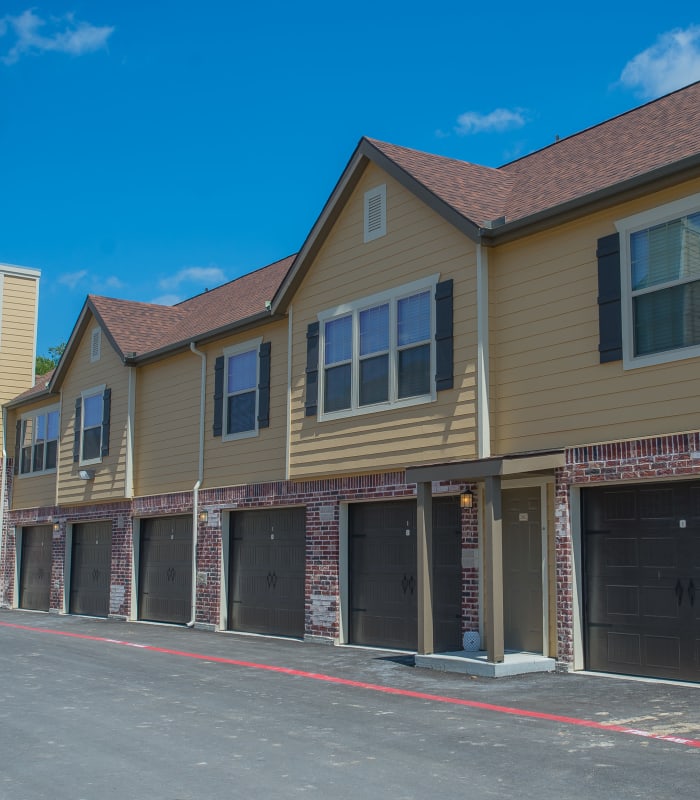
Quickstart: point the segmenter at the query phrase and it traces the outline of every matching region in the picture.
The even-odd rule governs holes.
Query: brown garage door
[[[191,618],[192,568],[192,517],[186,516],[148,519],[141,521],[139,581],[139,619],[144,620],[186,624]]]
[[[698,681],[700,674],[700,483],[668,483],[648,486],[624,486],[586,490],[583,495],[586,605],[587,665],[590,669],[618,673]]]
[[[24,609],[48,611],[50,606],[50,589],[52,558],[52,526],[42,526],[26,527],[22,529],[21,563],[20,576],[20,597],[19,606]]]
[[[77,524],[73,527],[72,538],[72,553],[69,607],[70,613],[106,617],[109,613],[110,578],[111,570],[111,523],[107,521]]]
[[[301,508],[237,511],[230,516],[230,557],[229,628],[233,630],[296,637],[303,637],[305,628],[305,510]]]
[[[417,584],[416,501],[396,501],[384,503],[370,503],[351,505],[349,510],[350,548],[350,639],[353,643],[382,647],[415,650],[417,645]],[[461,537],[459,501],[455,498],[441,498],[433,500],[434,629],[436,651],[460,650],[461,626]]]

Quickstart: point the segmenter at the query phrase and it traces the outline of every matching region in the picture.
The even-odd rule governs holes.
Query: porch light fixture
[[[54,518],[53,519],[53,531],[55,532],[59,532],[60,530],[60,523],[58,519]]]
[[[472,492],[467,490],[460,494],[460,507],[462,508],[471,509],[473,506],[473,496]]]
[[[78,474],[80,479],[86,481],[94,479],[95,475],[95,471],[87,469],[81,469]]]
[[[208,521],[208,511],[204,510],[203,510],[198,513],[198,520],[203,523],[207,523]]]

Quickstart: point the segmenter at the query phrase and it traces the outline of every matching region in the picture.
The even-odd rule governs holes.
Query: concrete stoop
[[[457,651],[453,652],[425,655],[415,654],[415,666],[439,671],[460,673],[474,676],[494,678],[519,675],[538,672],[554,672],[556,668],[556,663],[555,659],[536,654],[510,651],[506,652],[502,663],[489,662],[486,651]]]

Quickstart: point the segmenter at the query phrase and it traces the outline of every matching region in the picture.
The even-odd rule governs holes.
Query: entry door
[[[72,551],[69,608],[70,613],[106,617],[109,613],[112,538],[110,522],[94,522],[74,525],[72,535]]]
[[[541,498],[541,487],[505,489],[502,494],[503,530],[504,641],[505,649],[537,653],[543,653],[542,539]]]
[[[700,485],[684,482],[641,486],[622,486],[584,490],[583,494],[587,639],[587,665],[590,669],[618,673],[696,681],[700,680]]]
[[[231,513],[230,555],[229,627],[233,630],[296,637],[303,637],[305,630],[305,508],[242,511]]]
[[[32,610],[48,611],[50,606],[50,592],[52,557],[52,525],[28,527],[22,529],[21,567],[20,580],[20,608]]]
[[[177,623],[183,624],[189,621],[191,613],[192,571],[192,517],[187,517],[144,519],[141,524],[139,598],[139,618],[143,620]]]

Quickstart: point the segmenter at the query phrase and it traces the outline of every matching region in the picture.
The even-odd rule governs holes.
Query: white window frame
[[[366,243],[385,236],[387,231],[386,184],[382,184],[365,192],[364,197],[364,242]],[[379,227],[370,230],[370,207],[372,202],[375,198],[379,198],[380,212],[380,222]]]
[[[58,450],[60,439],[60,403],[47,407],[23,413],[21,416],[21,425],[20,448],[18,456],[19,460],[18,476],[23,478],[56,473],[57,467],[39,470],[33,470],[34,460],[34,449],[36,445],[36,419],[41,416],[46,416],[47,433],[48,435],[48,415],[52,413],[57,413],[58,417],[58,427],[56,440],[57,446],[56,460],[58,465],[58,459],[59,455]],[[30,464],[32,468],[28,471],[23,471],[22,466],[25,425],[28,419],[33,419],[32,432],[32,438]],[[44,439],[44,464],[46,457],[46,443],[52,440]]]
[[[94,363],[100,360],[101,356],[101,329],[97,327],[91,331],[90,344],[90,362]]]
[[[102,442],[104,419],[104,394],[106,387],[106,384],[81,391],[81,414],[79,462],[79,466],[87,466],[95,464],[102,463],[102,452],[103,440]],[[99,456],[91,459],[83,459],[85,423],[85,399],[94,396],[98,396],[102,405],[102,410],[100,418],[100,439]]]
[[[435,303],[435,292],[440,274],[434,274],[426,278],[325,310],[318,314],[319,326],[318,399],[319,412],[318,416],[319,422],[363,415],[434,402],[437,396],[435,383],[436,355],[435,328],[436,324]],[[403,348],[398,347],[396,312],[399,300],[424,292],[430,291],[430,388],[429,393],[398,399],[398,351]],[[386,303],[390,305],[389,382],[389,401],[359,406],[359,366],[360,362],[359,331],[359,315],[361,311]],[[324,411],[325,389],[325,322],[352,314],[351,401],[350,408],[328,412]]]
[[[259,435],[259,425],[258,421],[259,409],[260,358],[260,349],[263,339],[260,337],[253,340],[249,340],[227,348],[223,349],[224,363],[224,378],[222,420],[222,441],[231,441],[255,437]],[[255,395],[254,428],[250,430],[232,433],[228,433],[228,398],[234,394],[228,392],[229,364],[230,357],[254,351],[256,368],[254,389]]]
[[[700,345],[696,345],[639,356],[634,355],[634,327],[630,240],[633,233],[667,222],[700,212],[700,192],[692,195],[622,219],[614,222],[620,236],[621,295],[623,354],[623,369],[630,369],[667,363],[700,356]],[[658,291],[664,288],[664,283],[653,288]]]

